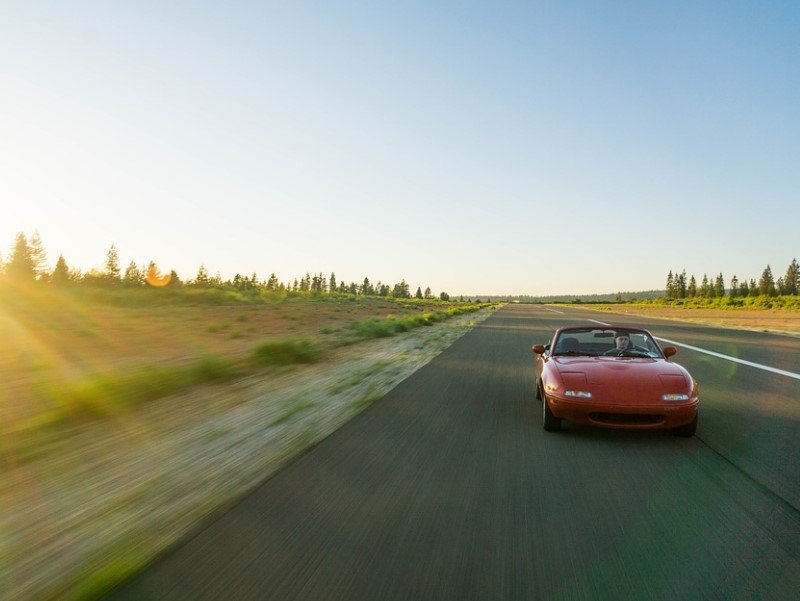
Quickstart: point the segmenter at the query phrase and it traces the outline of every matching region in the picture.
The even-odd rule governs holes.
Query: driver
[[[633,348],[629,335],[626,333],[619,333],[615,339],[615,347],[605,352],[605,354],[620,354],[624,351],[629,350]]]

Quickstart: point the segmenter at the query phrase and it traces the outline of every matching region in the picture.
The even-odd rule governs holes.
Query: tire
[[[543,408],[543,429],[550,432],[556,432],[561,430],[561,418],[558,418],[552,413],[546,400],[542,400]]]
[[[672,429],[673,435],[683,437],[691,437],[695,435],[698,423],[698,419],[699,411],[690,423]]]
[[[541,385],[538,379],[535,383],[535,387],[536,391],[535,394],[535,398],[540,401],[544,400],[542,394],[541,389]]]

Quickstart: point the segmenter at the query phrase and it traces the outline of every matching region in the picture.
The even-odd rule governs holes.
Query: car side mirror
[[[545,346],[540,344],[537,344],[532,346],[532,351],[536,354],[541,355],[545,353]]]
[[[663,353],[666,358],[672,357],[672,356],[676,355],[678,351],[675,347],[671,346],[668,346],[663,348]]]

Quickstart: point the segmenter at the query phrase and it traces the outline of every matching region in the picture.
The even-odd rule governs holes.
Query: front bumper
[[[664,402],[655,404],[625,405],[576,400],[572,399],[568,400],[546,395],[546,399],[551,411],[556,417],[582,424],[608,428],[623,429],[663,429],[683,426],[693,421],[698,411],[699,399],[695,398],[680,402]]]

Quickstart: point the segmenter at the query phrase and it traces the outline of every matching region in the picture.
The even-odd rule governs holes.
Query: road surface
[[[800,338],[556,307],[508,304],[348,424],[273,477],[240,502],[109,596],[114,599],[306,599],[310,600],[503,599],[796,599],[800,590],[800,379],[681,346],[674,360],[688,368],[701,385],[702,407],[698,435],[686,440],[661,432],[628,432],[597,429],[567,423],[561,433],[546,433],[541,426],[541,405],[534,397],[531,344],[547,342],[556,326],[597,321],[645,326],[662,338],[791,373],[800,372]]]

